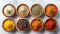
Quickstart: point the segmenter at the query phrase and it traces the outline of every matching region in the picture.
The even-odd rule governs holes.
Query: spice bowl
[[[13,20],[9,18],[8,18],[4,20],[2,24],[3,29],[8,32],[12,32],[10,31],[14,30],[15,26],[15,24],[14,20]]]
[[[26,32],[27,31],[29,27],[29,23],[27,19],[26,21],[26,18],[22,18],[18,20],[16,24],[16,29],[21,32]]]
[[[55,30],[56,30],[57,26],[57,21],[55,19],[51,18],[50,17],[47,21],[46,19],[45,25],[45,29],[51,32]]]
[[[37,32],[42,30],[44,26],[43,22],[40,18],[36,18],[32,20],[30,24],[30,27],[32,30]]]
[[[58,11],[58,9],[56,5],[52,4],[48,4],[45,8],[45,15],[49,17],[53,17],[57,15]]]
[[[24,4],[20,4],[17,8],[16,14],[20,17],[24,17],[28,16],[28,15],[30,11],[30,7],[29,9],[28,5]]]
[[[43,7],[39,4],[34,4],[31,8],[30,14],[34,17],[39,17],[43,15]]]
[[[9,17],[14,16],[14,15],[16,11],[15,7],[13,7],[15,6],[11,4],[7,4],[3,7],[2,11],[3,15],[7,17]]]

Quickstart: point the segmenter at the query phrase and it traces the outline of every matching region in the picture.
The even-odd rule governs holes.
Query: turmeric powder
[[[15,25],[13,20],[9,19],[5,20],[3,24],[3,28],[7,31],[12,31],[13,30]]]

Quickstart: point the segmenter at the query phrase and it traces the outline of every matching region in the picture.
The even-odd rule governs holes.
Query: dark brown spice
[[[19,20],[17,24],[19,24],[16,26],[20,29],[18,30],[27,30],[28,26],[28,22],[29,23],[27,20],[23,19],[22,19],[20,20]]]

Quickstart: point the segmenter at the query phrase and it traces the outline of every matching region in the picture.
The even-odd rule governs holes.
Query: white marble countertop
[[[0,34],[60,34],[60,0],[0,0]],[[26,4],[31,8],[32,5],[38,3],[42,5],[43,6],[43,10],[47,4],[52,3],[56,5],[58,9],[58,14],[54,17],[52,18],[56,19],[58,26],[57,30],[53,32],[50,32],[44,29],[43,30],[39,32],[35,32],[31,30],[28,32],[20,32],[16,30],[16,31],[11,32],[7,32],[3,30],[2,25],[3,20],[7,18],[2,14],[2,9],[5,4],[9,4],[8,3],[12,4],[17,8],[18,5],[23,3]],[[48,18],[50,18],[45,15],[44,15],[40,17],[43,21],[44,23]],[[27,18],[29,21],[30,23],[33,18],[32,16],[31,16],[27,17]],[[13,18],[14,20],[15,21],[19,19],[19,17],[17,16]]]

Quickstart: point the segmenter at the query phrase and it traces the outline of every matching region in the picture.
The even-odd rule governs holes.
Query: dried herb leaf
[[[7,9],[7,13],[10,14],[11,12],[11,10]]]
[[[52,10],[51,8],[50,13],[54,13],[53,8]]]

